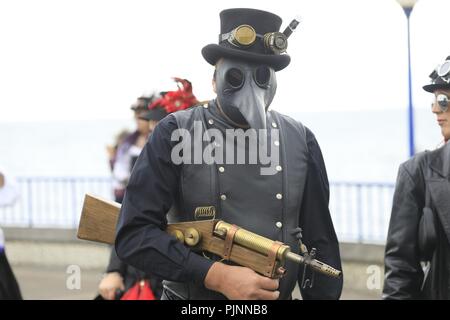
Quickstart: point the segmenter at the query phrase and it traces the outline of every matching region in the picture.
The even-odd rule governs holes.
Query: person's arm
[[[191,281],[203,283],[205,276],[213,262],[195,253],[164,231],[167,225],[166,214],[174,202],[174,198],[178,193],[179,176],[181,168],[171,161],[171,152],[173,144],[170,140],[171,134],[177,127],[176,121],[173,116],[168,116],[159,123],[150,137],[135,165],[126,190],[117,229],[115,248],[120,259],[142,271],[155,275],[168,280],[183,282]]]
[[[111,251],[110,256],[109,263],[106,270],[107,273],[116,272],[120,273],[121,275],[125,275],[127,267],[125,263],[118,257],[114,247],[115,246],[111,247]]]
[[[131,158],[128,152],[129,146],[123,144],[118,147],[117,153],[112,166],[112,176],[114,180],[116,188],[120,187],[124,189],[130,177]]]
[[[333,225],[328,206],[329,202],[329,184],[323,157],[319,146],[314,136],[310,130],[306,128],[307,136],[307,143],[309,152],[308,171],[300,216],[300,226],[303,230],[302,235],[302,240],[309,250],[316,248],[317,252],[316,258],[325,263],[337,269],[342,270],[341,263],[338,240]],[[303,272],[304,268],[301,265],[298,278],[301,292],[303,299],[339,299],[342,290],[343,282],[343,275],[340,279],[331,278],[315,272],[313,287],[302,288]],[[311,270],[307,270],[307,275],[311,275]]]
[[[124,278],[127,270],[126,264],[121,261],[117,255],[113,246],[111,250],[109,263],[107,267],[106,273],[99,285],[99,292],[104,299],[109,300],[114,300],[116,296],[116,292],[119,290],[125,291]]]
[[[4,175],[0,172],[0,189],[3,188],[3,187],[5,183]]]
[[[395,190],[385,252],[385,277],[382,299],[415,299],[419,298],[421,285],[423,278],[423,273],[420,263],[417,240],[418,236],[418,226],[422,208],[424,204],[424,192],[418,189],[417,185],[420,185],[421,177],[417,176],[413,177],[411,168],[407,168],[413,166],[415,161],[414,159],[400,166]]]
[[[10,175],[6,173],[7,171],[0,167],[0,207],[12,206],[19,199],[20,193],[19,187],[15,179]]]

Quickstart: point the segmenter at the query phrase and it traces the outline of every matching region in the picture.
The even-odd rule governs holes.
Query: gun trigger
[[[310,287],[311,289],[314,285],[315,276],[315,272],[316,271],[312,270],[311,283]]]
[[[303,268],[302,282],[301,285],[302,289],[305,289],[306,287],[307,282],[308,284],[309,279],[306,279],[307,265],[305,264]]]
[[[310,257],[311,259],[315,259],[315,257],[317,252],[316,248],[312,248],[310,253]]]

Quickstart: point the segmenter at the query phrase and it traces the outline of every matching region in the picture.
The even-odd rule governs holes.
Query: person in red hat
[[[118,299],[129,300],[149,300],[160,299],[162,292],[162,283],[159,277],[141,271],[125,263],[119,259],[114,249],[111,252],[110,259],[106,273],[99,285],[99,292],[102,298],[108,300]],[[187,109],[198,103],[196,98],[192,91],[192,85],[188,80],[179,78],[173,78],[177,85],[177,90],[169,91],[165,91],[146,98],[141,97],[141,101],[134,105],[136,116],[142,124],[137,128],[140,128],[140,132],[147,132],[151,133],[159,122],[168,115],[176,111]]]
[[[159,121],[166,117],[167,115],[177,111],[185,110],[199,103],[192,91],[192,83],[188,80],[175,77],[173,79],[177,85],[177,90],[171,91],[163,91],[148,104],[148,110],[140,114],[139,118],[148,121],[150,131],[152,132],[155,128]]]
[[[422,88],[433,95],[431,110],[435,115],[444,141],[444,145],[435,150],[418,153],[400,166],[395,190],[385,252],[385,278],[383,292],[383,299],[439,299],[446,300],[450,299],[450,143],[450,112],[449,108],[450,92],[450,56],[430,74],[431,82]]]

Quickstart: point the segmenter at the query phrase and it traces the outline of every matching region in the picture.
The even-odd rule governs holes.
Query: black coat
[[[184,175],[181,165],[177,165],[172,161],[171,153],[178,141],[171,139],[172,134],[178,127],[175,117],[171,114],[159,122],[136,163],[126,191],[117,228],[115,247],[118,255],[124,262],[141,270],[145,270],[166,280],[192,284],[202,288],[207,273],[214,261],[192,251],[163,230],[167,227],[167,213],[180,195],[180,182]],[[340,270],[341,264],[338,242],[328,207],[329,195],[329,186],[324,161],[319,145],[311,131],[306,128],[306,140],[308,148],[308,174],[304,191],[302,207],[300,211],[299,226],[303,228],[303,241],[308,248],[317,248],[318,259]],[[304,299],[339,299],[342,290],[343,278],[336,279],[316,274],[313,288],[306,287],[300,289]],[[297,275],[300,282],[303,278],[303,267]]]
[[[383,293],[383,299],[448,299],[449,295],[450,240],[450,144],[448,143],[441,148],[434,151],[419,154],[400,166],[394,198],[385,254],[385,277]],[[437,232],[437,241],[431,261],[430,271],[425,279],[421,263],[423,256],[419,250],[418,239],[419,222],[425,205],[426,190],[430,192],[430,206],[435,216],[435,224]]]
[[[0,300],[22,300],[20,289],[12,270],[10,266],[6,255],[4,251],[0,249]]]

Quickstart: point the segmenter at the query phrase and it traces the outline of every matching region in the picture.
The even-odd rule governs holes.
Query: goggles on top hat
[[[243,24],[237,27],[230,32],[219,35],[219,43],[223,41],[227,41],[234,46],[244,48],[251,46],[259,39],[258,41],[262,41],[264,46],[268,52],[275,54],[281,54],[287,51],[286,50],[288,45],[288,38],[296,28],[300,22],[295,18],[283,32],[271,32],[263,35],[257,34],[254,28],[247,24]]]

